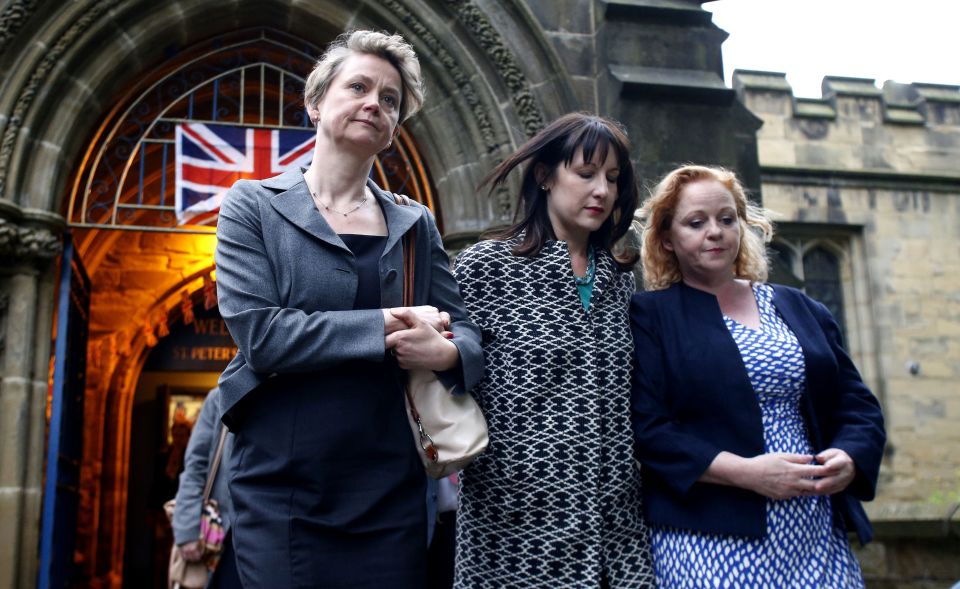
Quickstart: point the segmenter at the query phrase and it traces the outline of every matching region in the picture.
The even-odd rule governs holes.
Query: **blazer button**
[[[385,273],[385,281],[387,282],[391,282],[395,280],[397,276],[398,273],[396,269],[391,269]]]

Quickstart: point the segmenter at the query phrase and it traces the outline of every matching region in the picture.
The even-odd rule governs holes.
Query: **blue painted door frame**
[[[55,345],[54,373],[47,447],[40,545],[40,567],[37,585],[39,589],[66,588],[71,581],[79,499],[80,465],[82,459],[83,425],[83,407],[90,294],[90,281],[76,251],[71,235],[67,232],[61,259],[57,306],[57,333]]]

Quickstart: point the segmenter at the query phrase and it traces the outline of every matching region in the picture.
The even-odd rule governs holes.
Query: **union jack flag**
[[[222,200],[229,188],[239,179],[265,179],[279,174],[295,166],[309,166],[316,137],[313,130],[260,129],[236,126],[193,123],[186,123],[176,126],[176,212],[178,225],[215,225]]]

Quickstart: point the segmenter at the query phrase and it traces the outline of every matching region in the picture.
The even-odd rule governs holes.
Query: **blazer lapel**
[[[372,180],[368,179],[367,185],[378,200],[384,215],[387,227],[388,237],[383,256],[390,252],[408,230],[415,225],[423,213],[419,206],[410,206],[398,205],[395,201],[393,195],[380,189]]]
[[[782,292],[778,287],[774,286],[773,304],[785,322],[795,335],[802,350],[805,362],[806,382],[805,392],[802,399],[802,406],[813,443],[817,451],[824,449],[823,437],[817,417],[814,396],[825,394],[830,388],[827,384],[821,381],[821,377],[826,373],[821,358],[823,347],[819,335],[819,325],[816,320],[796,298]]]
[[[303,178],[303,170],[298,169],[288,171],[276,177],[263,181],[264,187],[283,190],[270,199],[270,203],[277,212],[289,221],[311,235],[335,247],[348,251],[349,249],[327,223],[319,212]]]
[[[795,334],[806,355],[808,350],[812,345],[816,345],[814,341],[816,334],[810,330],[815,326],[818,327],[816,320],[805,313],[801,315],[794,301],[784,296],[774,286],[774,296],[772,301],[775,307],[785,322]]]
[[[591,303],[590,305],[591,311],[593,306],[592,301],[597,300],[604,291],[610,284],[614,277],[618,272],[614,259],[605,252],[595,247],[595,266],[594,285],[591,297]]]
[[[349,249],[324,219],[318,210],[303,178],[303,169],[289,171],[279,176],[263,181],[265,187],[282,191],[269,200],[274,209],[287,220],[311,235],[331,245],[347,251]],[[397,205],[392,195],[381,190],[372,180],[368,179],[367,185],[377,200],[384,214],[388,235],[384,253],[389,252],[409,229],[415,225],[422,213],[420,207]]]

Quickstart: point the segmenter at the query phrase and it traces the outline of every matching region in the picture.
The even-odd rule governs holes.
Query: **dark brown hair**
[[[537,256],[547,241],[556,239],[547,208],[547,193],[539,188],[543,179],[538,180],[536,170],[541,164],[547,168],[546,179],[561,165],[570,166],[578,151],[582,149],[584,161],[591,161],[596,153],[604,161],[610,148],[614,150],[620,171],[617,182],[617,195],[612,213],[602,225],[590,235],[590,244],[612,253],[612,245],[627,233],[639,201],[638,189],[629,151],[631,146],[625,132],[618,123],[601,117],[582,113],[570,113],[557,119],[527,142],[490,172],[477,189],[488,186],[491,192],[507,178],[516,167],[525,164],[519,198],[513,224],[505,229],[491,233],[488,237],[495,239],[507,239],[523,235],[521,242],[511,253],[520,256]],[[614,257],[621,269],[628,270],[637,262],[638,255],[634,252]]]

